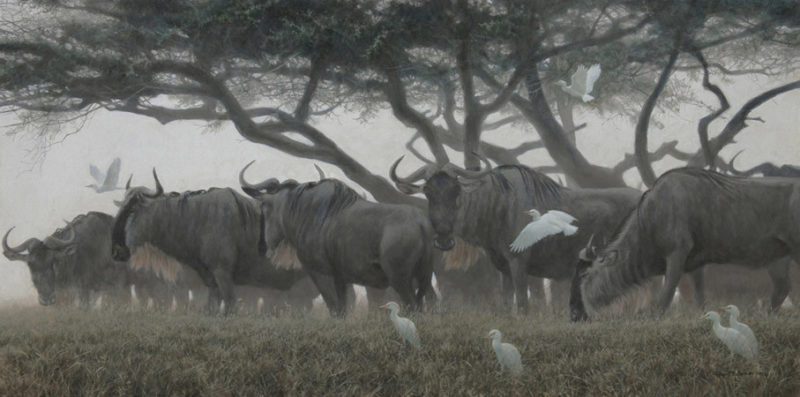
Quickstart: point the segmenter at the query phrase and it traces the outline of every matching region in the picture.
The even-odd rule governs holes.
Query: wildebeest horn
[[[275,188],[279,186],[279,181],[275,178],[270,178],[260,183],[256,184],[252,184],[246,181],[244,177],[245,171],[256,161],[254,160],[249,163],[240,171],[239,176],[239,181],[240,185],[245,192],[251,195],[251,193],[256,194],[262,190],[267,189],[268,193],[273,192]]]
[[[468,170],[449,164],[448,165],[451,171],[457,175],[469,179],[478,179],[490,173],[492,170],[491,164],[487,158],[476,152],[471,152],[476,156],[485,164],[485,168],[481,170],[475,171]]]
[[[55,249],[60,249],[65,247],[71,244],[75,241],[75,233],[72,227],[68,227],[67,229],[70,233],[69,237],[65,239],[61,239],[56,237],[52,235],[45,238],[44,243],[48,248]]]
[[[158,197],[162,195],[164,191],[162,185],[161,185],[157,175],[156,170],[154,167],[152,172],[154,177],[154,178],[156,186],[156,190],[154,193],[150,194],[145,193],[144,196],[148,198],[154,198]]]
[[[28,254],[22,254],[22,252],[29,251],[30,247],[35,244],[41,242],[36,238],[30,238],[18,246],[16,247],[10,247],[7,240],[9,233],[16,227],[11,227],[6,233],[3,238],[2,243],[4,251],[4,255],[10,259],[27,260]]]
[[[594,246],[592,245],[594,236],[594,234],[592,234],[587,244],[579,253],[579,258],[584,261],[592,261],[596,255],[596,251]]]
[[[316,164],[314,164],[314,166],[316,169],[319,175],[319,179],[321,180],[326,179],[326,176],[322,169]]]
[[[426,172],[428,171],[429,165],[423,166],[407,177],[403,178],[399,177],[396,173],[396,168],[405,156],[400,156],[393,164],[390,169],[390,177],[395,184],[397,188],[406,194],[414,194],[422,191],[422,187],[414,183],[419,180],[424,180],[426,177]]]
[[[130,175],[125,187],[126,191],[130,189],[130,186],[133,174],[132,176],[132,174]]]
[[[735,160],[744,150],[744,149],[738,152],[729,160],[728,165],[731,174],[739,176],[750,176],[747,173],[736,169],[733,164]]]

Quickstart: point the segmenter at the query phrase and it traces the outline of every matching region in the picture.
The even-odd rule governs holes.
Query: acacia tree
[[[55,117],[72,118],[100,109],[140,114],[167,123],[182,119],[232,123],[244,138],[290,154],[334,164],[380,201],[420,204],[420,200],[400,194],[387,180],[365,168],[314,125],[314,118],[338,108],[362,113],[366,117],[387,106],[398,120],[416,130],[436,164],[450,162],[445,145],[465,153],[465,168],[478,168],[477,151],[500,163],[514,163],[527,151],[544,147],[560,171],[582,186],[623,186],[622,173],[636,164],[648,184],[653,178],[649,162],[669,154],[697,162],[698,155],[676,152],[674,141],[648,154],[646,136],[651,112],[664,92],[674,101],[681,97],[667,85],[673,69],[697,67],[680,54],[699,60],[707,82],[710,68],[728,71],[731,47],[754,44],[793,49],[797,48],[796,4],[769,2],[737,11],[732,2],[594,1],[579,0],[433,1],[280,0],[259,1],[51,0],[7,4],[0,28],[0,111],[28,110],[32,121],[44,127]],[[573,135],[579,127],[570,116],[575,103],[552,88],[553,82],[569,73],[573,65],[597,61],[609,66],[598,85],[597,109],[638,115],[636,156],[628,156],[613,168],[591,164],[577,149]],[[488,144],[480,139],[483,131],[513,122],[531,125],[541,139],[512,148]],[[774,51],[775,64],[755,60],[759,51],[750,48],[748,60],[733,63],[759,71],[788,68],[791,53]],[[750,112],[742,108],[738,123],[714,139],[701,138],[706,158],[729,143]],[[692,16],[672,22],[669,16],[679,12]],[[636,109],[646,96],[644,109]]]

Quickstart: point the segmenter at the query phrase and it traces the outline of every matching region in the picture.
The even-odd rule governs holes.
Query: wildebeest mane
[[[248,219],[259,216],[258,206],[254,206],[253,203],[248,202],[246,197],[236,194],[234,190],[229,188],[223,188],[211,187],[213,188],[190,191],[178,192],[171,192],[165,195],[165,199],[168,205],[172,202],[177,202],[177,206],[180,210],[186,208],[190,199],[208,194],[220,190],[226,190],[231,196],[239,214],[241,214],[240,221],[243,227],[247,227],[246,220]]]
[[[504,175],[499,171],[507,169],[513,169],[518,171],[522,177],[523,185],[527,197],[533,198],[532,205],[548,205],[559,199],[564,188],[546,175],[528,167],[520,165],[504,165],[497,168],[492,174],[493,177],[506,180],[506,185],[510,185]]]
[[[288,191],[289,208],[291,215],[296,221],[298,239],[308,236],[321,229],[328,219],[362,199],[359,194],[342,182],[334,179],[326,179],[321,181],[304,183]],[[332,191],[321,190],[329,185]]]

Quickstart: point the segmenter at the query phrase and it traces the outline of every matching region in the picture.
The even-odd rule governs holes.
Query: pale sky
[[[205,131],[203,122],[185,122],[162,125],[151,119],[127,114],[97,112],[81,131],[52,147],[40,163],[32,163],[30,151],[35,147],[36,139],[28,135],[7,136],[8,128],[0,127],[0,168],[0,234],[16,225],[9,240],[13,245],[30,237],[43,238],[79,214],[98,210],[114,215],[117,211],[112,201],[121,199],[123,191],[98,194],[85,186],[94,182],[88,171],[90,163],[104,171],[115,156],[122,159],[120,185],[133,173],[133,185],[154,186],[150,170],[155,166],[166,191],[206,189],[213,186],[238,188],[237,173],[248,161],[257,160],[248,174],[251,180],[271,176],[307,181],[317,179],[312,160],[294,158],[271,148],[245,141],[229,123],[214,132]],[[766,123],[752,122],[722,154],[725,160],[741,148],[748,148],[737,160],[737,167],[745,168],[764,161],[800,164],[800,92],[794,91],[778,97],[757,109],[751,116],[762,118]],[[400,174],[410,172],[417,163],[403,147],[413,132],[394,119],[387,111],[370,121],[362,122],[347,114],[315,120],[314,125],[335,140],[340,147],[374,172],[387,177],[389,166],[400,155],[407,154]],[[576,123],[587,122],[589,126],[578,133],[578,146],[590,161],[606,165],[614,164],[633,149],[633,126],[619,118],[604,120],[592,114],[576,114]],[[678,139],[680,149],[695,151],[699,145],[696,135],[696,121],[706,112],[693,106],[688,106],[679,113],[664,116],[665,129],[651,128],[650,146],[653,150],[663,141]],[[12,301],[36,304],[36,295],[26,265],[0,257],[3,275],[0,279],[0,301]],[[781,80],[745,77],[722,85],[733,106],[725,116],[730,117],[745,101],[757,93],[800,77],[800,72]],[[536,140],[537,136],[511,128],[486,134],[488,141],[513,147],[524,140]],[[523,156],[523,163],[531,166],[551,163],[544,151],[538,150]],[[332,165],[319,163],[328,176],[343,178],[343,173]],[[678,164],[674,162],[656,163],[656,172],[660,173]],[[626,173],[626,180],[635,186],[639,179],[637,172]],[[722,122],[712,123],[711,136],[718,134]],[[16,122],[8,116],[0,116],[0,125]],[[710,104],[715,104],[713,97],[705,97]]]

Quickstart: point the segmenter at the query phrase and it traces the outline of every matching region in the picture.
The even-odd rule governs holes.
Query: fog
[[[85,186],[94,182],[89,173],[89,164],[94,164],[103,171],[116,156],[122,159],[120,186],[132,173],[134,185],[154,186],[150,170],[155,166],[165,190],[172,191],[206,189],[213,186],[238,188],[237,173],[248,161],[257,160],[249,172],[251,179],[272,176],[303,181],[318,178],[312,160],[292,157],[276,150],[244,140],[228,122],[211,131],[202,122],[178,122],[162,125],[152,119],[121,113],[96,112],[79,132],[49,147],[45,156],[39,157],[41,140],[30,133],[10,135],[11,128],[3,127],[0,136],[0,233],[16,226],[9,240],[14,245],[30,237],[43,238],[76,216],[89,211],[117,213],[112,201],[123,196],[122,190],[99,194]],[[741,149],[747,149],[737,160],[737,166],[742,169],[765,161],[800,164],[800,93],[793,91],[775,98],[751,113],[751,117],[760,117],[765,123],[754,121],[720,154],[726,159]],[[388,177],[388,168],[396,158],[407,153],[404,145],[413,133],[385,111],[368,121],[359,121],[354,115],[340,113],[314,120],[314,125],[329,136],[345,151],[375,173]],[[578,111],[576,115],[576,123],[587,122],[588,126],[578,132],[578,146],[591,163],[613,165],[633,150],[633,127],[628,120],[612,115]],[[677,114],[656,112],[665,129],[650,128],[650,146],[653,150],[663,141],[679,140],[679,150],[694,151],[699,147],[695,122],[709,110],[687,104]],[[0,302],[19,302],[23,304],[36,304],[36,296],[26,264],[0,257],[3,275],[0,279]],[[800,76],[796,73],[783,79],[740,77],[721,84],[733,106],[724,116],[732,116],[745,101],[758,93]],[[512,147],[522,141],[539,139],[532,133],[509,127],[485,133],[485,140]],[[544,150],[536,150],[521,157],[523,164],[532,166],[552,163]],[[329,177],[344,178],[342,172],[332,165],[319,163]],[[654,164],[657,174],[680,164],[669,160]],[[407,155],[400,172],[404,174],[420,163]],[[626,173],[626,181],[633,186],[638,186],[638,173],[634,170]],[[715,136],[727,118],[723,117],[711,126],[711,135]],[[0,116],[0,126],[19,122],[11,115]],[[714,97],[702,96],[707,103],[716,105]],[[459,161],[461,157],[452,152],[452,160]],[[426,153],[419,140],[416,144]],[[359,192],[364,190],[352,183]]]

